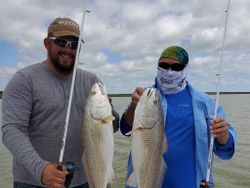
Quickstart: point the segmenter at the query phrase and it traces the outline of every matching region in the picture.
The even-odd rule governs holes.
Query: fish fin
[[[101,118],[101,122],[104,123],[108,123],[106,122],[113,121],[115,119],[113,115],[110,114],[110,115],[105,116]]]
[[[126,133],[125,136],[131,136],[132,132],[133,131],[130,131]]]
[[[125,136],[129,136],[132,135],[133,132],[139,130],[144,129],[142,128],[144,127],[140,126],[138,127],[134,129],[133,129],[125,134]]]
[[[137,183],[134,171],[133,171],[128,178],[126,182],[126,185],[132,187],[137,187]]]
[[[141,126],[138,127],[134,129],[132,129],[131,133],[132,131],[132,133],[138,130],[140,130],[145,129]]]

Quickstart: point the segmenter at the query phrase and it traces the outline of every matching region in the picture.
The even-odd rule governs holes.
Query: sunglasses
[[[177,63],[171,64],[169,64],[165,62],[159,62],[158,66],[166,70],[170,69],[174,71],[182,71],[185,67],[187,65]]]
[[[78,41],[69,41],[63,38],[57,37],[49,37],[49,39],[53,40],[53,42],[57,45],[61,47],[67,47],[67,46],[74,50],[76,50],[78,45]]]

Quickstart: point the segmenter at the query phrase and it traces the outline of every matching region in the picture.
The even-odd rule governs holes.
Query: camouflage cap
[[[49,25],[48,30],[48,36],[62,37],[63,36],[74,36],[79,38],[80,34],[80,31],[79,26],[76,22],[69,18],[59,18],[61,17],[57,18]]]
[[[164,58],[171,58],[176,60],[183,64],[188,64],[189,57],[187,52],[184,48],[177,46],[171,46],[167,48],[161,53],[163,54],[161,54],[159,59]]]

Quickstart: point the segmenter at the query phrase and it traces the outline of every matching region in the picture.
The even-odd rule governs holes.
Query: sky
[[[4,90],[6,85],[16,71],[29,65],[41,62],[46,59],[47,53],[42,41],[46,37],[48,25],[57,17],[69,17],[77,21],[80,26],[83,22],[82,36],[85,42],[80,53],[80,57],[78,67],[94,73],[102,80],[106,87],[108,93],[132,93],[137,86],[143,87],[152,85],[156,76],[158,59],[162,51],[168,46],[177,45],[184,47],[189,53],[188,75],[187,79],[190,84],[205,92],[217,90],[217,82],[219,91],[250,91],[250,23],[249,0],[231,0],[227,18],[226,13],[228,0],[138,0],[76,0],[72,1],[66,0],[12,0],[1,3],[0,10],[1,14],[0,19],[0,91]],[[222,50],[225,24],[226,28],[224,51]],[[217,76],[221,62],[221,69],[220,80],[218,83]],[[90,10],[83,19],[83,14],[86,10]],[[228,18],[227,25],[225,19]]]

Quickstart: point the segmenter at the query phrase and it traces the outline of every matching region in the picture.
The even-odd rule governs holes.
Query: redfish
[[[112,182],[114,180],[114,176],[112,164],[113,159],[114,147],[114,139],[112,121],[114,118],[111,112],[111,106],[109,102],[106,90],[102,84],[96,82],[92,88],[89,96],[86,103],[84,119],[82,131],[82,135],[83,155],[82,159],[83,163],[84,171],[86,175],[88,182],[90,188],[106,188],[108,182]]]
[[[133,166],[134,171],[128,179],[126,184],[134,187],[137,185],[138,188],[157,188],[161,187],[164,177],[166,170],[166,165],[163,158],[163,154],[167,149],[167,141],[164,130],[163,119],[163,111],[161,102],[160,95],[157,89],[153,88],[147,88],[143,93],[139,101],[135,110],[133,126],[131,138],[131,154]],[[134,184],[134,178],[137,181]]]

